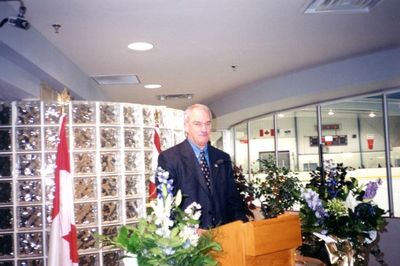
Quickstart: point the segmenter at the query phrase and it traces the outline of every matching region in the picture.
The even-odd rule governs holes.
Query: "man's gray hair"
[[[194,104],[188,107],[187,107],[184,113],[184,123],[186,124],[189,120],[190,115],[193,110],[198,109],[203,110],[209,113],[210,120],[211,118],[212,120],[212,115],[211,111],[208,106],[201,104]]]

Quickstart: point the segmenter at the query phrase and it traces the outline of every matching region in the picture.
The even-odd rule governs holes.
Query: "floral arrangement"
[[[254,210],[259,207],[264,218],[274,218],[292,208],[296,202],[300,201],[301,192],[301,188],[297,175],[284,167],[280,168],[271,160],[259,160],[261,167],[260,172],[251,179],[246,179],[244,176],[240,167],[234,167],[235,181],[248,209],[250,210]]]
[[[318,258],[328,264],[347,265],[364,265],[367,255],[377,237],[377,232],[382,231],[386,224],[383,216],[385,211],[377,206],[373,201],[381,181],[371,181],[365,185],[359,185],[356,178],[346,178],[348,168],[340,164],[335,166],[332,161],[326,161],[323,169],[318,169],[315,171],[311,172],[311,179],[305,188],[302,194],[302,203],[300,211],[300,215],[302,226],[303,244],[300,248],[302,255]]]
[[[127,226],[123,226],[116,237],[110,242],[114,245],[126,250],[128,254],[132,254],[136,255],[138,265],[143,266],[158,265],[156,266],[171,265],[189,266],[196,265],[217,265],[217,261],[210,254],[221,250],[220,245],[213,241],[211,232],[206,232],[200,235],[198,234],[199,220],[201,213],[201,206],[195,202],[190,205],[184,210],[179,208],[182,200],[182,195],[179,190],[174,198],[173,193],[173,180],[169,178],[169,173],[159,167],[156,176],[159,182],[157,199],[150,202],[150,207],[152,211],[146,218],[141,218],[136,227]]]

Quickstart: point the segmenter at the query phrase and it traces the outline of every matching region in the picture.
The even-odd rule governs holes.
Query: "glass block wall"
[[[162,150],[184,140],[183,119],[183,111],[162,107],[133,104],[73,101],[64,108],[69,122],[67,128],[69,139],[71,170],[74,176],[74,199],[80,261],[80,265],[118,265],[121,252],[110,247],[100,247],[95,234],[115,235],[121,224],[134,224],[138,218],[144,216],[147,191],[147,183],[152,174],[152,158],[154,126],[159,125]],[[61,107],[55,102],[23,101],[25,102],[0,102],[0,265],[46,265],[51,218],[54,183],[54,172]]]

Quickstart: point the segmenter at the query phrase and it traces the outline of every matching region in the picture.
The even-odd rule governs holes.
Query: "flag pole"
[[[69,92],[67,88],[64,88],[62,92],[57,94],[57,101],[61,106],[61,114],[64,115],[65,111],[65,106],[68,105],[71,99],[70,93]]]
[[[155,176],[157,168],[158,162],[158,156],[161,151],[160,135],[159,130],[159,126],[161,113],[160,110],[156,109],[154,115],[154,127],[153,144],[152,165],[152,176],[150,177],[148,190],[149,188],[149,194],[148,196],[150,201],[156,198],[157,197],[157,193]]]
[[[67,118],[64,113],[65,111],[65,105],[69,104],[70,98],[66,88],[57,96],[58,102],[62,108],[62,113],[60,119],[59,141],[57,149],[55,175],[55,184],[52,214],[52,221],[50,235],[50,241],[47,266],[78,266],[79,262],[77,232],[75,222],[73,192],[73,177],[71,173],[67,133],[66,130]]]

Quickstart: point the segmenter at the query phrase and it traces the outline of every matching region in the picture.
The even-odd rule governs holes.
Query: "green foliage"
[[[249,209],[255,209],[256,205],[260,205],[264,218],[273,218],[292,208],[294,204],[300,200],[301,192],[301,187],[298,179],[295,173],[292,172],[284,167],[279,167],[271,160],[259,160],[262,170],[250,180],[245,178],[240,168],[236,167],[235,170],[235,179],[239,190],[246,204]]]
[[[137,256],[138,265],[143,266],[159,266],[176,265],[189,266],[218,265],[217,261],[210,254],[211,251],[220,251],[221,249],[220,245],[214,241],[211,232],[206,232],[199,238],[197,246],[192,246],[185,248],[184,240],[179,235],[179,228],[172,229],[171,236],[168,238],[161,238],[155,232],[156,225],[150,224],[144,219],[141,219],[137,226],[123,226],[120,230],[118,236],[111,242],[115,245],[125,250],[130,254],[136,254]],[[170,254],[164,251],[169,248],[176,250],[174,254]]]

